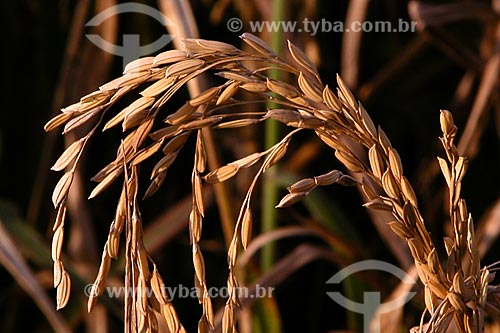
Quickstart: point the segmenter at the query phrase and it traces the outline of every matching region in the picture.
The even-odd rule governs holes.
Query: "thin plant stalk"
[[[261,232],[267,232],[275,229],[277,224],[277,211],[274,206],[279,199],[279,188],[277,184],[274,180],[277,171],[276,167],[267,172],[263,180],[263,185],[261,227]],[[272,120],[265,123],[265,149],[271,147],[279,141],[280,133],[280,125],[278,121]],[[261,270],[266,271],[272,267],[275,257],[275,248],[274,243],[270,243],[262,249],[261,256]],[[285,17],[285,0],[274,0],[272,10],[272,20],[275,22],[283,21]],[[270,38],[271,46],[275,51],[277,55],[281,55],[283,51],[284,36],[280,31],[272,33]],[[272,70],[269,74],[271,78],[279,79],[282,74],[277,70]],[[272,108],[276,107],[275,103],[269,102],[267,107]]]

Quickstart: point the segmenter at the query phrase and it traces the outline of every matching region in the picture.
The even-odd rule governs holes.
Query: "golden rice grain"
[[[255,50],[260,53],[266,56],[276,57],[276,55],[272,49],[268,44],[258,37],[254,35],[247,33],[243,33],[240,37],[242,40]]]
[[[188,56],[186,52],[181,50],[169,50],[164,52],[163,52],[155,56],[153,61],[152,66],[157,67],[163,65],[172,63],[176,63],[187,59]]]
[[[64,308],[67,304],[69,299],[71,288],[71,280],[69,276],[66,272],[67,271],[63,271],[62,275],[61,280],[57,288],[56,302],[56,306],[57,310]]]
[[[244,249],[246,249],[250,241],[252,234],[252,214],[250,208],[251,207],[246,207],[242,220],[241,225],[241,241]]]
[[[205,61],[200,59],[187,59],[173,64],[169,67],[167,68],[166,75],[167,78],[172,77],[179,76],[191,73],[205,65]]]
[[[123,74],[141,72],[146,70],[152,67],[154,59],[156,58],[153,57],[144,57],[133,61],[127,64],[124,69]]]
[[[233,164],[228,164],[217,169],[204,176],[205,181],[209,183],[213,183],[222,182],[232,177],[238,172],[239,168],[239,167]]]
[[[298,78],[298,84],[303,93],[309,98],[315,102],[321,103],[323,100],[323,92],[320,88],[315,85],[310,83],[308,79],[307,80],[301,71]]]
[[[236,94],[239,89],[241,83],[237,81],[235,81],[228,85],[221,93],[216,102],[216,105],[220,105],[228,101]]]
[[[193,106],[197,106],[208,103],[212,102],[212,101],[219,93],[221,89],[220,87],[213,87],[206,90],[200,94],[189,101],[189,103]]]
[[[287,83],[280,81],[268,78],[266,81],[267,87],[269,90],[277,94],[286,98],[292,98],[296,97],[300,95],[300,92],[293,86]]]
[[[303,51],[297,47],[288,40],[288,48],[291,55],[294,60],[301,66],[305,69],[306,69],[311,73],[317,76],[317,71],[316,67]]]
[[[61,204],[63,200],[65,200],[69,191],[69,189],[71,185],[73,177],[73,172],[71,171],[65,173],[58,182],[55,188],[54,189],[52,196],[52,201],[55,208],[56,208]]]

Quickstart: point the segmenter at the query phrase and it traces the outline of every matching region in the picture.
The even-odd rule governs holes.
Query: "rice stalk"
[[[452,321],[460,332],[478,333],[483,331],[486,315],[500,319],[500,288],[490,284],[494,278],[493,266],[481,266],[473,220],[461,195],[461,184],[468,163],[458,152],[454,142],[457,131],[450,111],[441,111],[442,144],[446,155],[438,160],[449,191],[449,215],[454,237],[444,239],[447,257],[441,259],[420,211],[416,194],[404,173],[400,156],[382,129],[374,124],[368,113],[339,76],[336,93],[322,82],[313,65],[299,49],[289,43],[291,62],[277,56],[270,47],[256,36],[243,33],[242,38],[255,52],[245,52],[225,43],[195,39],[185,40],[185,53],[168,51],[153,58],[141,59],[132,62],[123,76],[101,87],[68,108],[45,126],[48,131],[64,125],[67,132],[87,122],[95,122],[94,127],[56,162],[57,169],[67,169],[54,191],[53,202],[59,213],[54,227],[53,260],[57,270],[58,308],[63,307],[69,296],[69,275],[65,272],[61,257],[67,196],[73,173],[89,140],[106,117],[112,117],[112,126],[122,124],[124,137],[117,149],[117,158],[100,171],[94,178],[99,183],[90,196],[97,196],[108,186],[123,176],[122,192],[104,249],[101,267],[95,282],[95,294],[89,300],[89,310],[104,285],[110,259],[118,255],[117,240],[125,229],[126,245],[126,260],[125,285],[136,292],[126,296],[126,327],[128,332],[139,331],[144,328],[154,331],[154,313],[163,317],[172,333],[184,331],[173,306],[160,291],[163,283],[142,241],[142,220],[140,216],[138,194],[138,167],[146,160],[156,158],[158,162],[151,173],[151,184],[145,194],[150,197],[162,185],[167,171],[190,134],[196,138],[192,176],[192,206],[189,229],[195,274],[195,282],[202,292],[199,300],[204,309],[199,328],[202,333],[214,327],[212,306],[207,294],[204,260],[198,245],[204,217],[203,187],[208,183],[219,183],[234,177],[240,169],[261,163],[241,205],[227,256],[229,272],[227,280],[229,295],[225,306],[222,323],[224,333],[236,331],[235,311],[241,305],[236,290],[239,284],[236,272],[238,255],[251,241],[253,220],[250,207],[253,192],[261,176],[285,155],[290,142],[299,131],[312,130],[322,142],[334,150],[334,156],[351,172],[360,174],[359,181],[337,170],[293,183],[277,207],[288,206],[307,196],[315,187],[337,184],[358,186],[366,199],[365,208],[390,212],[392,219],[387,225],[409,246],[420,280],[424,286],[425,311],[423,318],[428,314],[427,322],[413,328],[412,332],[445,332]],[[201,130],[208,127],[215,130],[256,124],[271,118],[292,128],[282,139],[264,151],[253,154],[213,170],[206,170],[206,154]],[[180,87],[204,73],[214,73],[228,80],[222,86],[207,89],[174,112],[166,115],[165,106]],[[234,111],[242,103],[237,92],[243,89],[253,93],[253,101],[266,105],[270,100],[278,106],[267,111],[248,113]],[[147,82],[152,82],[148,89],[118,117],[111,106],[121,97]],[[267,77],[270,68],[288,73],[293,79],[289,83]],[[140,291],[149,286],[153,287],[155,301],[145,298]],[[361,152],[352,150],[345,140],[357,142],[363,147]],[[138,109],[148,113],[124,125]],[[251,62],[260,69],[249,70]]]

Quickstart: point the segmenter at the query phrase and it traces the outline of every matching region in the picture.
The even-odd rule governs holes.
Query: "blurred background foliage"
[[[500,223],[500,127],[499,68],[500,56],[499,1],[446,1],[344,0],[282,1],[280,5],[270,0],[231,0],[137,1],[157,9],[186,3],[192,7],[201,38],[219,40],[240,46],[239,34],[228,30],[225,22],[237,16],[245,23],[241,33],[250,31],[249,21],[272,20],[277,10],[282,10],[285,20],[338,21],[405,21],[418,23],[416,32],[360,33],[318,32],[314,37],[305,32],[279,32],[278,44],[290,39],[316,63],[324,82],[334,85],[336,73],[340,73],[400,152],[407,176],[415,186],[427,224],[436,240],[446,234],[446,200],[435,157],[442,154],[439,144],[439,109],[451,109],[460,132],[459,149],[470,158],[469,171],[463,183],[463,192],[482,236],[484,265],[498,260]],[[84,23],[104,9],[121,2],[114,0],[43,1],[39,0],[2,1],[1,6],[3,32],[2,63],[3,94],[0,123],[0,262],[0,332],[31,331],[118,332],[122,330],[122,300],[101,297],[98,308],[88,315],[83,287],[93,281],[116,203],[118,188],[113,187],[89,203],[85,200],[93,186],[88,179],[112,159],[120,134],[118,130],[95,138],[80,168],[83,182],[76,184],[65,248],[69,268],[73,273],[72,299],[66,309],[55,313],[50,254],[51,231],[54,211],[49,197],[58,177],[48,170],[66,143],[58,133],[43,133],[43,124],[60,109],[121,73],[123,60],[98,49],[83,36],[92,31],[119,45],[123,34],[139,34],[143,46],[165,34],[165,27],[145,15],[129,13],[115,17],[92,29]],[[353,300],[362,301],[364,291],[382,291],[382,298],[390,296],[400,281],[382,272],[357,273],[338,287],[324,282],[341,268],[363,259],[383,259],[407,270],[411,262],[406,246],[398,242],[378,218],[361,207],[362,201],[356,189],[333,187],[315,191],[305,201],[277,213],[275,232],[266,232],[258,238],[261,244],[274,244],[271,267],[262,267],[258,256],[251,256],[239,270],[248,285],[259,282],[275,287],[274,298],[261,300],[240,313],[240,332],[309,332],[362,331],[362,317],[340,307],[327,296],[326,291],[340,291]],[[186,230],[190,201],[189,176],[192,142],[170,171],[164,189],[143,204],[147,244],[169,286],[193,286],[190,247]],[[340,168],[332,153],[310,134],[301,134],[271,181],[278,186],[282,196],[286,186],[297,180]],[[202,243],[210,285],[224,286],[227,272],[224,237],[212,192],[206,194],[208,210]],[[222,164],[264,148],[264,127],[216,133],[216,139]],[[406,305],[404,313],[393,314],[395,331],[405,332],[419,320],[423,306],[422,293]],[[201,310],[195,299],[173,299],[185,328],[194,333]],[[228,185],[235,213],[252,175],[252,169]],[[122,265],[120,261],[113,264],[110,285],[121,285]],[[180,105],[188,98],[186,89],[171,102]],[[223,307],[224,299],[214,299],[216,312]],[[272,34],[254,32],[269,42]],[[256,217],[263,206],[255,205]]]

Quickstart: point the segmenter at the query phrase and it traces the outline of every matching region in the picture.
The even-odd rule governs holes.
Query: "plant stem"
[[[276,166],[267,171],[265,175],[263,184],[262,207],[262,217],[261,232],[263,233],[275,229],[277,220],[277,211],[274,207],[278,201],[279,189],[274,179],[277,171]],[[265,149],[269,148],[279,140],[279,122],[272,120],[265,122]],[[275,253],[275,247],[272,242],[262,249],[261,260],[261,267],[262,271],[267,271],[273,264]],[[276,22],[283,21],[285,17],[285,0],[274,0],[272,7],[272,20]],[[279,56],[283,52],[284,34],[280,31],[276,31],[271,34],[270,38],[271,46]],[[274,70],[270,72],[270,78],[279,79],[280,75],[279,71]],[[268,103],[268,108],[276,107],[275,103]]]

